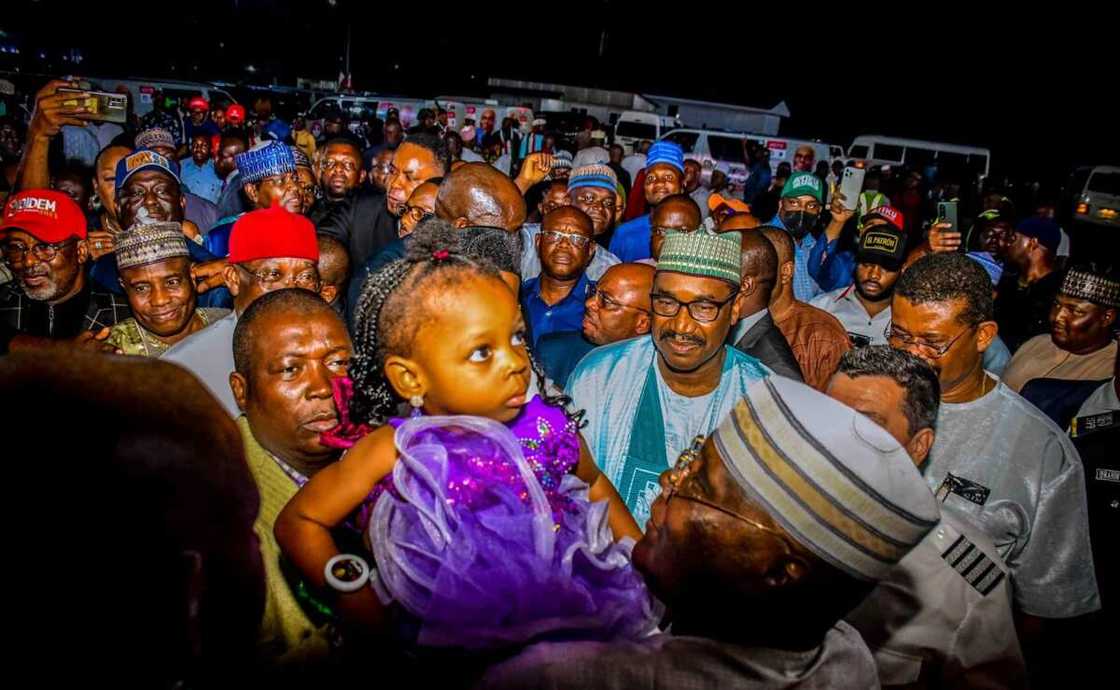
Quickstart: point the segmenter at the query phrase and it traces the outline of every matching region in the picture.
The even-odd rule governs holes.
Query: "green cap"
[[[823,203],[823,186],[821,180],[815,175],[811,173],[800,173],[791,177],[786,183],[783,188],[781,199],[808,195],[814,197],[818,203]]]
[[[657,272],[667,271],[696,276],[718,278],[736,285],[740,284],[741,248],[741,237],[739,232],[729,232],[717,234],[702,229],[691,232],[670,231],[666,233],[657,265]]]

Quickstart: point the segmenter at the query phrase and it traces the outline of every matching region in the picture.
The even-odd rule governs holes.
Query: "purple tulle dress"
[[[419,645],[484,650],[518,646],[535,640],[593,640],[638,639],[655,631],[661,611],[630,562],[631,539],[615,543],[607,521],[607,502],[590,503],[587,484],[571,473],[581,454],[577,430],[562,411],[535,396],[509,426],[485,418],[462,416],[392,420],[399,457],[390,476],[378,484],[357,515],[358,526],[365,529],[378,570],[373,585],[383,603],[397,602],[419,621]]]

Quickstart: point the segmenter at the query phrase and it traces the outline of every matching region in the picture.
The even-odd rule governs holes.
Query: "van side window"
[[[699,133],[693,132],[683,132],[679,131],[668,133],[663,139],[677,143],[685,154],[692,153],[699,137]]]
[[[911,146],[907,146],[905,153],[905,164],[913,168],[920,169],[933,164],[937,154],[934,150]]]
[[[657,129],[655,125],[647,123],[628,120],[623,120],[616,125],[615,136],[629,137],[639,139],[645,139],[652,140],[656,139],[657,133]]]
[[[903,161],[904,147],[880,143],[874,144],[874,158],[880,160],[885,160],[899,162]]]
[[[1088,182],[1088,191],[1091,192],[1115,196],[1120,196],[1120,173],[1106,172],[1094,172]]]
[[[715,159],[722,162],[744,164],[746,163],[741,139],[709,134],[708,139],[709,153]]]
[[[864,144],[858,144],[852,146],[849,153],[849,157],[855,159],[868,159],[868,146]]]

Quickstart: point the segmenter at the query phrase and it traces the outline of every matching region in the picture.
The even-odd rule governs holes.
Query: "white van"
[[[232,104],[238,102],[229,92],[208,83],[179,81],[163,81],[136,79],[111,79],[91,78],[90,81],[99,89],[105,91],[116,91],[119,86],[127,87],[134,114],[138,117],[142,117],[152,111],[155,106],[153,98],[157,92],[165,96],[183,100],[200,95],[211,103],[218,97]]]
[[[1078,168],[1074,173],[1071,191],[1074,195],[1074,220],[1111,227],[1120,227],[1120,167],[1106,166]]]
[[[621,145],[627,154],[633,153],[635,145],[642,140],[655,141],[660,138],[662,131],[662,117],[656,113],[637,111],[624,111],[619,116],[614,125],[614,143]]]
[[[741,197],[748,174],[748,165],[744,150],[744,140],[760,141],[770,152],[770,166],[773,173],[782,162],[788,162],[792,167],[798,148],[807,147],[812,153],[812,159],[809,163],[810,170],[818,160],[830,161],[833,147],[826,143],[754,134],[746,134],[716,130],[676,129],[664,135],[663,140],[672,141],[680,145],[686,157],[698,160],[703,167],[702,176],[703,182],[707,184],[712,170],[721,162],[728,169],[729,187],[733,195]]]
[[[848,151],[848,158],[858,160],[864,160],[873,165],[905,166],[913,170],[922,171],[929,166],[941,164],[949,164],[956,169],[970,172],[981,178],[988,177],[990,168],[990,151],[986,148],[965,146],[918,140],[868,135],[856,137]]]

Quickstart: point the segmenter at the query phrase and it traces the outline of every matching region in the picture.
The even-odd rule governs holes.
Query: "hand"
[[[83,126],[87,123],[80,117],[90,111],[82,105],[62,105],[66,101],[80,100],[81,94],[68,93],[56,94],[60,87],[78,88],[78,83],[64,80],[51,80],[37,93],[35,110],[28,129],[28,140],[48,140],[56,136],[64,125]]]
[[[935,252],[953,252],[958,250],[961,245],[961,233],[951,231],[952,224],[944,221],[934,222],[929,231],[929,242],[931,249]]]
[[[843,202],[847,198],[837,190],[834,194],[829,207],[831,218],[829,225],[825,228],[825,234],[828,241],[832,241],[838,238],[844,226],[855,214],[855,209],[851,210],[845,207]]]
[[[202,294],[212,289],[221,287],[225,284],[224,279],[224,271],[229,262],[225,259],[218,259],[208,262],[196,263],[191,266],[191,275],[196,284],[196,290],[198,294]]]
[[[97,332],[91,331],[85,331],[70,342],[74,346],[87,351],[104,353],[109,354],[124,354],[121,350],[113,345],[106,342],[110,334],[110,329],[106,327]]]
[[[527,156],[524,160],[518,178],[519,188],[524,183],[523,189],[527,189],[544,180],[551,170],[553,155],[542,152],[535,152]]]
[[[114,234],[104,231],[96,231],[88,233],[87,244],[91,259],[95,261],[106,255],[114,252]]]
[[[188,239],[197,243],[201,244],[202,234],[199,230],[196,224],[188,220],[184,220],[181,225],[181,229],[183,233]]]

